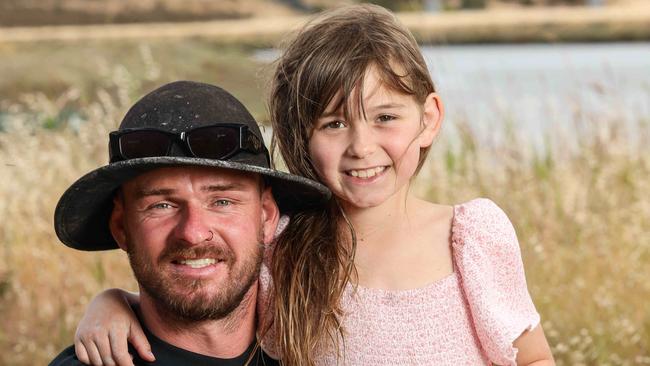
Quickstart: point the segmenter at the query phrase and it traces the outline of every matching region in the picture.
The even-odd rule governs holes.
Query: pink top
[[[512,225],[503,211],[489,199],[477,199],[454,206],[454,217],[452,221],[452,247],[455,272],[424,287],[410,290],[394,291],[357,287],[356,292],[350,284],[341,301],[346,314],[343,323],[346,333],[343,353],[338,359],[335,353],[324,348],[318,356],[317,365],[468,365],[514,365],[517,351],[511,343],[526,330],[533,328],[541,321],[527,290],[518,241]],[[269,274],[265,267],[261,275],[261,305],[268,298]],[[273,335],[270,331],[262,342],[263,348],[271,355],[275,354]]]

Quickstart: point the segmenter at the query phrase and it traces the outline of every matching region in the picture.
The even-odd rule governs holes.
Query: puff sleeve
[[[501,365],[516,365],[517,350],[512,343],[525,331],[533,328],[539,324],[540,320],[527,288],[523,265],[518,241],[513,226],[504,212],[493,202],[487,199],[477,199],[455,207],[455,216],[452,231],[452,244],[455,264],[461,278],[461,283],[466,296],[475,330],[482,346],[491,362]]]

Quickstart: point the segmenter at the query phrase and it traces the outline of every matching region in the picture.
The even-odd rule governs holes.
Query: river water
[[[504,130],[495,127],[505,123],[538,146],[543,144],[544,136],[558,130],[566,136],[576,133],[578,126],[616,121],[637,128],[639,119],[650,120],[650,43],[605,43],[601,44],[552,44],[421,47],[439,92],[446,102],[448,122],[454,125],[461,121],[466,122],[482,136],[490,136]]]
[[[545,141],[556,132],[569,136],[578,130],[576,126],[610,122],[615,121],[639,128],[638,120],[650,121],[650,43],[593,43],[587,44],[464,45],[454,46],[425,46],[421,48],[446,109],[446,134],[453,136],[458,125],[462,123],[470,126],[477,136],[493,139],[498,138],[507,129],[513,130],[538,148],[543,148]],[[271,60],[278,55],[276,51],[266,50],[257,52],[256,58],[263,60]]]

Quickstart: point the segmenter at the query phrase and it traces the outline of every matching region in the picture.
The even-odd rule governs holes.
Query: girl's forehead
[[[370,70],[359,83],[352,90],[347,93],[341,88],[329,102],[322,115],[335,114],[342,114],[347,111],[347,113],[361,115],[369,108],[377,106],[403,104],[414,100],[413,96],[400,91],[395,87],[391,85],[375,70]]]

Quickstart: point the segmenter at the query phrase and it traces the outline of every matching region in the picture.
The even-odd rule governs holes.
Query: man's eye
[[[232,202],[228,200],[224,199],[220,199],[215,201],[215,206],[228,206],[232,204]]]
[[[151,209],[167,209],[172,208],[171,204],[170,204],[166,202],[161,202],[163,203],[158,203],[150,206]]]

